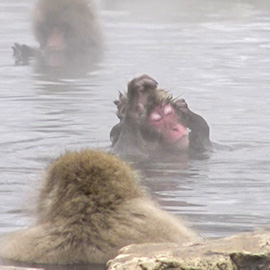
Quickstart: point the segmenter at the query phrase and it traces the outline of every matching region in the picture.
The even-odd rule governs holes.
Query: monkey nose
[[[187,130],[183,125],[179,124],[174,124],[170,126],[170,130],[174,132],[179,134],[179,135],[183,136],[187,135],[188,131],[187,133]]]
[[[182,124],[178,123],[174,123],[170,125],[169,125],[167,129],[167,138],[168,142],[173,143],[181,142],[180,144],[186,147],[185,145],[188,145],[188,133],[186,129]]]

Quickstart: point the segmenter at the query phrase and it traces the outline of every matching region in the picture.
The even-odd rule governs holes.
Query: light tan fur
[[[79,152],[68,152],[55,161],[48,169],[48,173],[41,190],[38,207],[36,224],[29,228],[7,235],[1,244],[0,251],[1,258],[24,262],[59,264],[82,263],[104,263],[115,256],[120,248],[126,245],[137,243],[156,242],[172,242],[185,243],[199,239],[195,233],[186,227],[175,217],[158,208],[156,204],[149,199],[136,180],[136,176],[129,166],[113,155],[96,150],[85,149]]]

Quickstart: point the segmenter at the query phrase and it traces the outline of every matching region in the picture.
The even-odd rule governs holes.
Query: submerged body
[[[54,162],[50,167],[42,188],[39,199],[36,224],[29,228],[7,235],[1,243],[0,252],[0,258],[24,262],[53,264],[94,263],[104,263],[115,256],[120,248],[130,244],[152,242],[169,242],[186,243],[190,241],[196,241],[200,238],[175,217],[158,208],[147,196],[137,183],[135,174],[124,162],[110,154],[94,150],[82,150],[84,151],[66,153]]]

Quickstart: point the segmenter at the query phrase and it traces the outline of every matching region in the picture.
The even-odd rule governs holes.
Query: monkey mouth
[[[65,61],[66,59],[64,54],[60,52],[55,52],[55,51],[53,52],[46,52],[44,58],[44,60],[47,66],[52,67],[62,67],[65,63]]]
[[[49,36],[46,45],[46,50],[50,52],[60,52],[65,50],[66,48],[66,43],[63,31],[62,31],[56,27],[55,27],[52,32]]]
[[[181,137],[175,138],[175,137],[168,141],[171,145],[176,145],[174,146],[178,149],[187,149],[189,145],[189,139],[187,134],[184,134],[180,136]]]
[[[45,49],[45,51],[48,53],[52,53],[50,54],[54,53],[56,54],[58,53],[62,53],[66,51],[66,46],[62,46],[61,45],[57,46],[47,46]]]
[[[189,143],[188,135],[184,135],[178,139],[177,142],[179,142],[184,143],[188,145]]]
[[[173,125],[168,128],[167,133],[167,137],[170,142],[175,143],[179,143],[183,142],[188,141],[188,130],[183,125],[179,124],[175,125]]]

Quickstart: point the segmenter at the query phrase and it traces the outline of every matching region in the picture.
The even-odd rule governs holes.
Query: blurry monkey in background
[[[33,57],[42,60],[47,66],[63,66],[66,62],[71,61],[77,58],[82,59],[87,58],[88,54],[101,48],[103,44],[102,37],[95,11],[92,1],[84,0],[39,0],[34,8],[33,17],[33,29],[35,38],[39,43],[39,48],[34,48],[24,44],[15,43],[13,47],[15,59],[20,63],[26,63]]]

